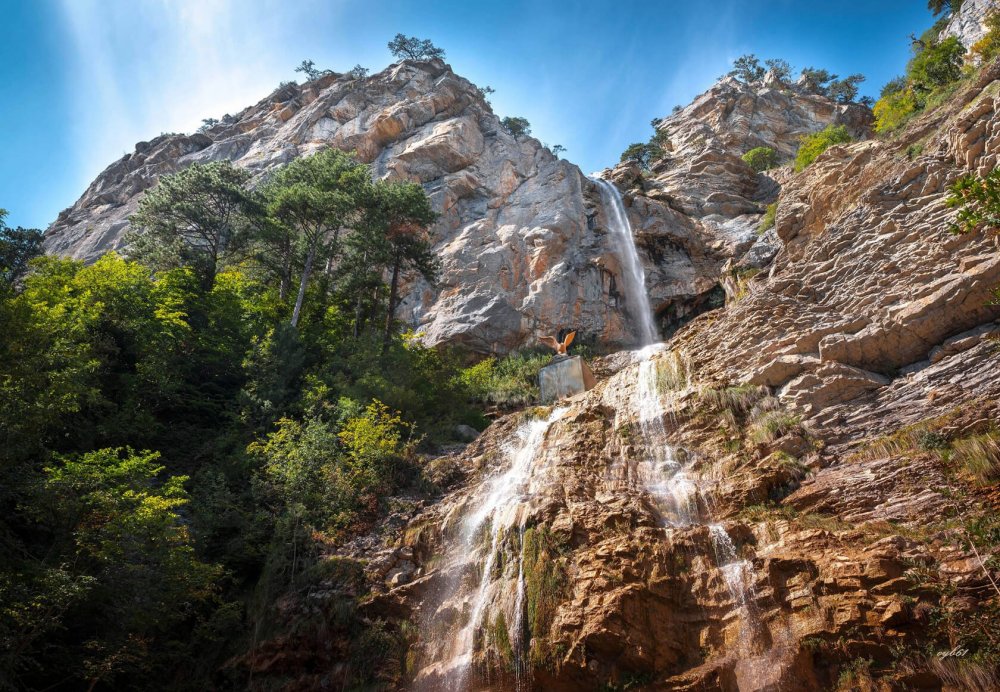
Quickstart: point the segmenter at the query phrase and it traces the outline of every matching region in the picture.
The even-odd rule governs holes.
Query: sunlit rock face
[[[123,236],[144,192],[162,176],[194,163],[228,159],[253,172],[259,182],[278,166],[328,146],[354,151],[380,177],[404,178],[422,183],[441,217],[432,230],[443,268],[437,286],[414,280],[406,285],[399,316],[429,343],[456,343],[482,353],[510,351],[565,328],[576,328],[580,339],[610,347],[642,343],[635,305],[626,300],[619,257],[609,236],[609,219],[597,185],[530,137],[515,138],[505,131],[476,87],[439,61],[405,61],[361,81],[346,75],[329,75],[303,85],[285,85],[255,105],[194,135],[164,135],[137,145],[135,151],[108,167],[46,233],[47,251],[90,261],[110,250],[123,251]],[[838,106],[821,97],[765,88],[761,93],[725,79],[661,126],[671,137],[673,152],[648,180],[643,195],[626,190],[625,203],[646,272],[646,285],[661,323],[669,329],[696,312],[720,304],[719,280],[727,260],[738,260],[756,243],[755,227],[762,205],[778,188],[771,179],[753,174],[739,158],[748,144],[768,144],[787,154],[794,150],[798,135],[844,120],[860,134],[865,120],[853,107]],[[637,170],[624,165],[609,176],[627,189],[636,178]]]
[[[940,37],[956,36],[966,48],[969,48],[981,39],[986,33],[985,20],[989,12],[996,9],[996,0],[964,0],[961,4],[959,12],[954,13],[950,16]]]
[[[859,104],[840,104],[790,83],[781,83],[770,74],[759,84],[745,84],[731,76],[722,79],[688,105],[661,120],[655,127],[664,142],[665,157],[653,163],[651,171],[642,175],[635,164],[621,164],[605,174],[625,189],[633,226],[647,259],[646,273],[654,308],[666,330],[704,307],[715,307],[713,295],[720,283],[725,284],[728,269],[759,270],[768,264],[781,246],[773,231],[760,235],[757,230],[766,205],[776,200],[782,185],[794,176],[790,166],[803,136],[833,125],[844,125],[855,140],[870,136],[871,111]],[[740,157],[755,147],[770,147],[776,151],[780,167],[757,174]],[[686,275],[673,263],[682,254],[713,265],[717,269],[712,276]],[[682,294],[679,280],[692,286],[703,300],[677,299]]]
[[[618,262],[607,241],[607,224],[597,187],[572,164],[558,158],[532,137],[515,138],[505,131],[475,86],[453,73],[445,63],[405,61],[367,79],[356,80],[347,75],[329,75],[301,86],[285,85],[261,102],[195,135],[165,135],[137,145],[135,151],[105,169],[74,206],[63,212],[46,234],[47,251],[91,261],[108,250],[123,250],[123,237],[143,192],[163,176],[192,163],[229,159],[253,172],[259,181],[281,164],[329,146],[353,151],[371,165],[375,176],[413,180],[423,184],[440,216],[432,231],[443,266],[439,283],[432,287],[421,281],[407,285],[399,315],[429,343],[459,343],[479,352],[505,352],[572,326],[582,338],[613,345],[636,342],[628,307],[615,291]],[[711,284],[720,263],[680,254],[661,264],[675,283],[674,293],[683,298],[696,296],[703,284]]]

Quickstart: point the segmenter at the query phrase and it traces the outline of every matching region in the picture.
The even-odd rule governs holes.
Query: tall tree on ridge
[[[247,187],[252,174],[226,160],[204,164],[196,163],[176,173],[165,176],[140,201],[138,211],[130,218],[133,228],[126,236],[129,255],[156,269],[168,269],[190,265],[198,275],[205,290],[210,290],[221,267],[238,258],[247,246],[253,227],[263,212],[258,197]]]
[[[317,261],[335,260],[341,250],[340,235],[342,229],[353,224],[359,217],[360,201],[371,186],[369,168],[346,153],[335,149],[328,149],[307,157],[295,160],[277,172],[265,191],[269,214],[291,233],[304,259],[290,325],[297,328],[307,286]]]

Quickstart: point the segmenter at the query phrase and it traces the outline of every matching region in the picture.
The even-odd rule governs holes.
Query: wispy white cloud
[[[133,148],[134,143],[167,131],[193,131],[203,119],[237,111],[266,95],[278,82],[291,76],[288,54],[298,32],[309,25],[309,16],[331,10],[331,3],[312,0],[298,3],[292,8],[276,0],[261,0],[251,3],[238,0],[61,0],[61,15],[73,57],[66,66],[74,75],[73,113],[70,119],[79,151],[74,152],[81,186],[110,162]]]

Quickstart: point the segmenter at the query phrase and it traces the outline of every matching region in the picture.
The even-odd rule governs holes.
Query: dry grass
[[[971,661],[964,661],[957,659],[948,659],[932,658],[928,664],[928,669],[943,681],[950,689],[963,690],[971,692],[994,692],[1000,689],[1000,672],[995,668]]]
[[[1000,478],[1000,434],[992,432],[976,435],[954,441],[952,445],[953,451],[953,461],[970,476],[977,485],[988,485],[994,483]]]

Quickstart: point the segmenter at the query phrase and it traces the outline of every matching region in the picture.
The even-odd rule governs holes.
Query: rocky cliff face
[[[333,74],[301,86],[287,85],[252,107],[194,135],[165,135],[144,143],[105,170],[70,209],[63,212],[46,234],[46,250],[91,261],[108,250],[122,250],[123,235],[142,195],[159,177],[195,162],[229,159],[263,177],[277,166],[327,146],[356,151],[376,175],[421,181],[442,217],[432,231],[444,267],[439,285],[431,287],[419,281],[408,286],[399,314],[430,343],[458,343],[480,352],[502,352],[535,342],[535,337],[572,326],[584,337],[612,346],[636,342],[618,260],[608,237],[608,216],[596,187],[577,167],[556,157],[532,137],[514,138],[504,130],[476,88],[441,62],[406,61],[364,80]],[[775,88],[753,90],[726,79],[663,125],[674,143],[669,165],[665,163],[644,195],[630,199],[630,222],[643,240],[640,247],[652,296],[665,323],[703,307],[716,288],[726,260],[740,257],[753,242],[752,228],[762,200],[775,193],[774,183],[754,175],[738,157],[749,147],[765,143],[790,156],[799,135],[844,120],[863,130],[864,120],[857,107],[839,107],[825,99]]]
[[[963,236],[948,234],[947,185],[962,173],[992,171],[1000,156],[1000,66],[991,65],[944,106],[915,120],[893,141],[864,141],[829,149],[801,174],[779,173],[780,191],[765,182],[778,204],[772,257],[753,259],[758,270],[722,308],[696,317],[662,349],[612,356],[594,368],[605,377],[595,389],[551,408],[501,418],[462,453],[433,461],[427,473],[450,491],[429,506],[411,505],[373,556],[370,542],[340,552],[365,559],[373,594],[364,605],[367,616],[398,628],[403,654],[392,684],[413,689],[646,689],[650,690],[997,689],[1000,679],[989,667],[971,668],[942,655],[970,641],[995,641],[995,566],[974,547],[996,524],[997,486],[976,477],[960,456],[972,441],[998,437],[997,307],[987,302],[1000,277],[996,237],[985,231]],[[685,223],[695,238],[711,217],[730,218],[708,198],[693,195],[673,205],[655,198],[695,188],[711,161],[688,165],[692,186],[670,166],[632,185],[629,197],[642,245],[650,224]],[[761,179],[739,168],[721,144],[719,173],[760,185]],[[635,174],[624,165],[613,172],[617,180]]]
[[[996,8],[995,0],[963,0],[960,6],[960,11],[952,13],[941,35],[942,37],[957,36],[967,49],[984,37],[986,32],[985,21],[988,14]]]
[[[721,80],[687,106],[665,118],[657,125],[667,153],[643,176],[635,165],[622,164],[606,174],[629,192],[633,226],[648,256],[659,259],[675,248],[712,257],[717,271],[712,282],[704,281],[697,287],[706,292],[725,278],[722,266],[729,259],[756,268],[769,263],[779,247],[774,232],[759,237],[757,230],[765,205],[775,200],[783,182],[791,174],[785,166],[758,175],[740,157],[753,147],[773,148],[782,163],[787,163],[796,153],[802,136],[832,125],[845,125],[853,137],[861,139],[870,136],[871,112],[858,104],[839,104],[794,85],[781,83],[770,74],[762,84],[745,84],[730,76]],[[683,316],[691,301],[675,304],[669,287],[676,285],[671,271],[661,271],[662,262],[653,261],[646,268],[655,309],[667,327],[672,319]]]

